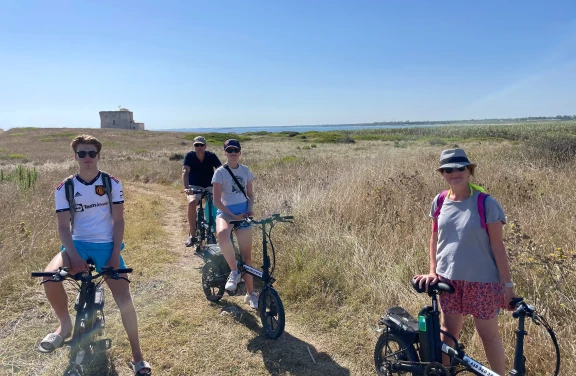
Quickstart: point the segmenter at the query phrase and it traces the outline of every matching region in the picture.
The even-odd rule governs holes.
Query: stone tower
[[[99,112],[101,123],[101,128],[129,129],[138,130],[145,130],[144,123],[140,123],[134,122],[133,117],[133,112],[132,112],[125,108],[120,108],[119,111],[101,111]]]

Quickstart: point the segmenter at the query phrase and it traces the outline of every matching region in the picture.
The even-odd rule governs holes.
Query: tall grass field
[[[308,343],[321,337],[323,349],[351,375],[375,375],[372,356],[377,336],[377,321],[389,306],[401,305],[414,316],[430,299],[414,292],[408,283],[413,275],[427,272],[431,221],[428,216],[434,196],[447,187],[436,170],[442,149],[462,146],[478,166],[473,180],[501,203],[507,216],[504,238],[517,293],[538,309],[556,331],[561,351],[563,375],[572,375],[576,362],[576,122],[566,122],[298,133],[206,134],[210,149],[223,160],[222,142],[229,137],[240,138],[243,148],[241,161],[253,170],[256,217],[279,213],[296,217],[293,226],[280,226],[272,233],[277,256],[275,282],[291,323]],[[167,234],[157,231],[163,200],[151,202],[143,196],[142,187],[154,186],[173,194],[181,189],[181,166],[184,153],[193,149],[192,140],[198,134],[102,129],[52,129],[16,128],[0,134],[0,375],[54,374],[41,372],[33,349],[51,326],[39,327],[31,322],[57,324],[37,281],[28,278],[31,271],[42,270],[59,248],[53,193],[59,182],[77,170],[69,143],[79,133],[93,134],[104,143],[99,167],[119,178],[135,199],[127,201],[127,237],[136,245],[130,266],[145,273],[134,277],[133,287],[149,286],[152,266],[160,271],[177,257],[167,249],[163,254],[154,242]],[[530,375],[551,375],[554,364],[554,349],[545,329],[528,322],[525,349]],[[180,358],[176,369],[171,356],[189,341],[180,337],[165,337],[153,355],[156,375],[211,374],[192,371],[204,352]],[[218,334],[199,331],[199,325],[185,325],[188,310],[200,305],[205,313],[211,305],[201,300],[171,306],[169,314],[179,319],[190,342],[208,335],[217,344]],[[510,313],[502,313],[499,320],[506,350],[508,369],[512,366],[516,324]],[[485,361],[480,339],[474,333],[473,320],[466,319],[462,337],[467,352],[480,361]],[[255,261],[260,255],[260,234],[254,231]],[[212,358],[206,369],[227,361],[224,356]],[[308,374],[273,370],[265,365],[271,374]],[[228,373],[219,371],[214,374],[241,374],[228,364]],[[140,315],[141,329],[147,331],[146,316]]]

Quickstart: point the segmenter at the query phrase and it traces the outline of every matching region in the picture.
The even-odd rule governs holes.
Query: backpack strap
[[[73,184],[74,175],[70,175],[64,182],[64,186],[66,198],[69,204],[70,217],[70,221],[73,229],[74,223],[75,206],[74,191],[74,182]]]
[[[486,212],[485,207],[486,199],[487,199],[489,195],[483,192],[480,192],[478,196],[477,203],[478,212],[480,216],[481,224],[482,228],[488,231],[486,221]]]
[[[108,197],[110,208],[111,213],[113,204],[112,199],[112,187],[111,178],[109,174],[103,171],[100,171],[103,183],[103,185],[105,192]]]
[[[438,231],[438,219],[442,205],[449,191],[450,190],[445,190],[439,194],[436,202],[437,206],[435,211],[433,215],[434,224],[433,231],[436,232]]]

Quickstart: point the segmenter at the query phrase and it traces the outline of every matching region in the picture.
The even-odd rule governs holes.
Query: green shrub
[[[445,140],[436,138],[433,138],[428,141],[430,145],[438,146],[442,146],[447,144],[447,142]]]
[[[26,167],[22,165],[18,165],[17,167],[12,169],[8,171],[0,170],[0,183],[11,182],[15,182],[20,186],[25,189],[33,189],[38,178],[38,173],[35,167],[33,168]]]
[[[211,133],[199,134],[189,134],[183,137],[187,140],[192,140],[197,136],[201,135],[206,138],[207,142],[212,143],[219,144],[223,144],[226,140],[231,139],[236,139],[241,142],[244,141],[248,141],[252,139],[248,136],[242,135],[234,133],[227,133],[209,132]]]
[[[9,154],[8,157],[10,159],[26,159],[27,157],[25,155],[21,154]]]
[[[534,159],[543,159],[545,163],[554,164],[572,161],[576,158],[576,137],[569,135],[544,135],[530,140],[526,142],[529,151]]]

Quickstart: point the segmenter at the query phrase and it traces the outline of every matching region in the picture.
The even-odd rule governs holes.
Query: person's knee
[[[217,235],[218,244],[223,245],[221,244],[226,244],[230,243],[230,236],[228,232],[224,231],[220,232],[218,232]]]
[[[485,343],[496,343],[501,341],[500,333],[499,333],[497,321],[493,319],[485,322],[477,322],[480,320],[477,320],[476,330],[481,339]]]
[[[189,207],[195,209],[198,205],[199,201],[195,199],[188,202]]]
[[[125,290],[127,291],[121,291],[114,294],[114,299],[120,311],[124,311],[126,309],[133,308],[133,303],[131,295],[129,290]]]

